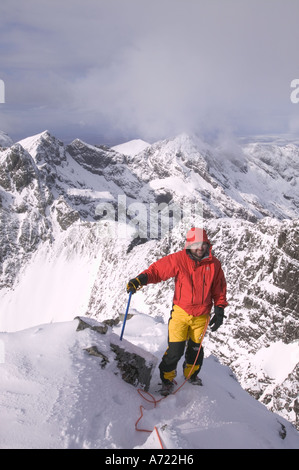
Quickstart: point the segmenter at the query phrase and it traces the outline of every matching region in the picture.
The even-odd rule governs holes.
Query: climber
[[[198,375],[203,362],[204,354],[203,349],[200,345],[202,335],[209,320],[211,310],[214,303],[214,315],[209,324],[214,332],[222,325],[224,316],[224,309],[228,304],[226,300],[226,282],[220,261],[211,254],[212,246],[204,229],[200,228],[193,228],[188,231],[184,249],[175,253],[163,257],[149,266],[149,268],[140,273],[137,277],[130,280],[127,285],[127,293],[134,293],[141,287],[148,284],[161,282],[173,277],[175,278],[175,288],[173,300],[173,305],[168,325],[168,347],[159,366],[162,383],[161,395],[169,395],[173,390],[177,364],[184,353],[186,342],[187,344],[183,369],[184,376],[191,384],[202,385],[201,380]],[[200,351],[195,364],[194,363],[200,347]]]

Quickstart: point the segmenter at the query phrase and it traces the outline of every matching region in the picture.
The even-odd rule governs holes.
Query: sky
[[[5,87],[4,102],[0,103],[0,130],[6,132],[15,141],[47,130],[66,143],[78,138],[92,144],[115,145],[131,139],[142,139],[150,143],[185,132],[198,134],[203,137],[225,134],[240,136],[289,133],[299,133],[299,103],[291,102],[292,81],[299,78],[298,48],[299,40],[299,2],[295,0],[24,0],[0,0],[0,81]]]

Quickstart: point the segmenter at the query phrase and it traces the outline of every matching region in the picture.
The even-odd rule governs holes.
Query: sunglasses
[[[208,247],[208,243],[206,242],[198,242],[193,244],[189,247],[191,248],[194,249],[202,248],[206,248]]]

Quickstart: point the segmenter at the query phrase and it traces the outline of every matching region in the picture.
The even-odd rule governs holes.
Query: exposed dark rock
[[[157,362],[157,358],[149,353],[134,345],[125,340],[120,341],[118,337],[110,331],[107,337],[111,351],[115,354],[115,359],[117,367],[120,372],[122,379],[135,387],[140,387],[148,391],[152,374]],[[82,317],[75,317],[78,321],[77,331],[81,331],[88,328],[102,335],[106,335],[109,326],[101,324],[94,319]],[[110,362],[106,354],[100,351],[97,345],[96,345],[83,349],[91,355],[103,358],[100,364],[103,369],[109,361]]]
[[[281,429],[279,431],[279,436],[282,437],[280,438],[284,440],[286,438],[287,434],[286,428],[285,425],[279,422],[279,423],[281,427]]]
[[[149,387],[152,373],[157,361],[154,357],[151,361],[146,360],[140,347],[137,355],[137,351],[133,352],[118,344],[110,344],[112,350],[115,352],[117,364],[119,369],[120,369],[123,380],[132,385],[136,387],[140,386],[147,391]]]
[[[97,346],[93,346],[83,349],[90,355],[98,357],[102,357],[100,358],[102,359],[100,364],[101,366],[101,368],[105,368],[105,367],[109,361],[108,357],[104,354],[98,350]]]
[[[77,329],[76,331],[80,331],[85,329],[88,328],[97,332],[101,334],[106,334],[108,330],[108,325],[104,324],[102,324],[90,318],[80,317],[75,317],[76,320],[78,320],[78,324]]]

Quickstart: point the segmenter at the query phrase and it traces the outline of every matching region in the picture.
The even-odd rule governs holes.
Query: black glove
[[[133,294],[142,287],[142,286],[147,284],[147,279],[148,279],[146,274],[140,274],[139,276],[130,280],[127,285],[127,291],[128,293],[132,292],[132,294]]]
[[[210,326],[214,325],[211,329],[213,332],[217,330],[222,324],[223,322],[223,318],[225,318],[224,313],[224,308],[219,306],[215,306],[214,309],[214,315],[209,324]]]

